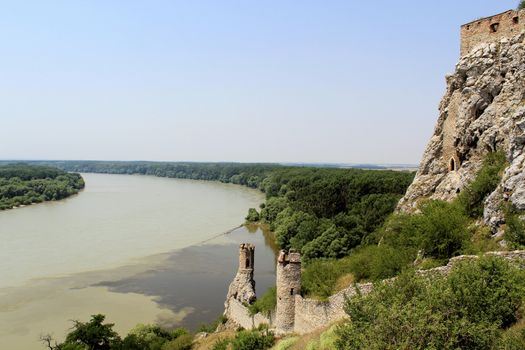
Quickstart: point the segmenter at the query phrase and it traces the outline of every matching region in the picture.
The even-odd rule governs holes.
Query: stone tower
[[[275,324],[276,330],[279,332],[290,332],[294,330],[295,316],[295,296],[301,293],[301,261],[300,254],[291,249],[288,254],[283,250],[280,251],[277,262],[277,274],[276,278],[277,296],[277,300]]]
[[[230,284],[227,296],[227,304],[229,299],[235,299],[243,303],[252,304],[256,299],[255,286],[255,282],[253,278],[254,268],[254,254],[255,246],[247,243],[241,243],[239,249],[239,268],[235,277],[231,284]]]

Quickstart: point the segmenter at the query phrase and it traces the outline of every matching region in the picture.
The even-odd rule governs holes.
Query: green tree
[[[245,219],[248,222],[255,222],[259,221],[260,217],[260,216],[256,209],[254,208],[249,208],[248,214],[247,215]]]

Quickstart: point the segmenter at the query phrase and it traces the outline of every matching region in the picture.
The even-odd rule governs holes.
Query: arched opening
[[[294,295],[294,290],[295,289],[291,288],[290,295]]]
[[[246,258],[246,265],[245,263],[246,268],[250,268],[250,262],[249,258]]]
[[[449,164],[449,171],[455,171],[457,170],[456,166],[456,162],[454,158],[451,158]]]
[[[494,23],[490,25],[491,32],[493,32],[494,33],[498,31],[499,27],[499,23]]]

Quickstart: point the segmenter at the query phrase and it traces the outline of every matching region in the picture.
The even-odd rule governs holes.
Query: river
[[[44,349],[38,340],[41,335],[49,333],[61,341],[73,319],[86,320],[94,313],[106,314],[108,321],[116,323],[115,329],[122,335],[138,323],[158,323],[168,327],[183,326],[194,330],[198,324],[212,321],[221,311],[228,284],[236,271],[238,244],[242,242],[256,243],[256,265],[255,270],[258,294],[262,293],[275,282],[274,257],[275,249],[260,229],[233,228],[239,226],[250,207],[257,207],[263,200],[263,195],[258,191],[230,184],[129,175],[83,174],[87,187],[79,194],[62,201],[46,203],[0,212],[0,348]]]

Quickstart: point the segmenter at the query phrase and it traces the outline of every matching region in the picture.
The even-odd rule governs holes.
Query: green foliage
[[[525,9],[525,0],[521,0],[517,8],[518,10]]]
[[[248,306],[248,310],[250,315],[252,316],[258,313],[262,313],[263,314],[268,315],[275,309],[277,301],[276,291],[276,287],[272,287],[265,292],[262,297],[257,299],[254,303]]]
[[[161,350],[189,350],[192,348],[193,338],[194,337],[189,334],[183,334],[175,339],[167,342],[163,344]]]
[[[259,221],[260,217],[260,216],[256,209],[254,208],[249,208],[248,214],[247,215],[245,219],[248,222],[255,222]]]
[[[425,255],[439,259],[448,258],[459,254],[468,243],[470,236],[468,229],[470,222],[469,218],[459,209],[456,204],[439,201],[427,201],[420,206],[420,213],[412,215],[397,215],[392,218],[383,229],[385,242],[395,247],[411,247],[423,250]]]
[[[268,330],[262,331],[256,330],[252,331],[240,330],[233,339],[227,338],[219,340],[214,344],[212,350],[223,350],[227,349],[238,350],[263,350],[268,349],[273,346],[275,342],[275,338],[273,333],[266,331]]]
[[[228,349],[228,345],[230,344],[232,340],[229,338],[225,338],[217,341],[213,344],[212,350],[226,350]]]
[[[511,335],[503,336],[502,331],[516,322],[519,309],[523,303],[525,295],[525,272],[499,257],[485,257],[478,260],[464,262],[455,267],[448,277],[434,276],[421,276],[408,272],[401,275],[391,283],[378,283],[370,294],[349,299],[345,309],[352,321],[344,323],[337,331],[338,337],[337,348],[342,349],[492,349],[500,345],[502,338],[509,338],[504,342],[519,344],[520,338]]]
[[[327,299],[333,292],[338,279],[343,275],[350,272],[347,262],[347,258],[338,260],[334,259],[319,259],[310,261],[305,267],[302,272],[301,279],[301,289],[304,294],[322,299]]]
[[[121,340],[118,334],[112,329],[115,324],[102,324],[106,316],[99,314],[92,316],[90,321],[85,323],[78,321],[74,321],[73,330],[66,336],[65,345],[81,345],[91,350],[99,350],[112,349],[115,345],[119,345]]]
[[[52,167],[21,164],[14,164],[0,166],[0,210],[9,209],[21,205],[26,205],[46,201],[62,199],[79,192],[84,186],[84,182],[79,174],[67,173],[65,171]]]
[[[400,273],[407,267],[409,263],[413,261],[416,255],[416,251],[412,248],[408,247],[394,247],[387,244],[383,244],[376,246],[364,246],[358,250],[347,259],[349,267],[349,271],[353,274],[356,281],[365,280],[371,280],[375,281],[392,277]]]
[[[55,343],[53,346],[53,339],[49,336],[42,337],[42,340],[48,349],[53,350],[189,350],[193,341],[193,336],[189,334],[187,330],[180,328],[171,331],[164,329],[157,325],[146,325],[140,324],[133,328],[123,340],[113,329],[113,324],[103,323],[106,316],[99,314],[92,316],[91,320],[87,322],[74,321],[74,325],[71,331],[67,335],[63,343]]]
[[[273,346],[275,339],[274,335],[270,332],[248,331],[240,331],[236,336],[231,342],[232,348],[234,350],[262,350],[267,349]]]
[[[487,195],[494,191],[501,180],[501,174],[507,163],[504,152],[494,152],[487,155],[484,160],[481,168],[476,177],[458,196],[457,200],[461,206],[470,217],[477,218],[483,216],[483,202]]]
[[[505,213],[506,228],[505,229],[505,238],[513,247],[518,248],[525,246],[525,221],[524,217],[525,213],[516,209],[512,204],[507,204],[504,211]]]
[[[227,322],[228,318],[224,315],[221,314],[212,322],[208,324],[203,324],[199,326],[198,331],[199,332],[214,333],[217,328],[220,324],[224,324]]]
[[[300,338],[296,336],[294,336],[283,339],[279,340],[279,341],[273,348],[272,346],[272,350],[288,350],[292,348],[298,340]]]
[[[259,220],[269,225],[270,229],[275,232],[276,241],[280,247],[286,249],[291,247],[300,251],[307,260],[326,256],[334,258],[344,256],[366,239],[376,229],[381,226],[385,219],[393,210],[397,202],[413,179],[414,173],[391,171],[283,166],[274,164],[202,163],[133,162],[67,161],[63,162],[38,162],[34,164],[52,164],[68,171],[148,175],[228,182],[259,189],[266,193],[266,202],[258,214],[254,208],[248,214],[247,221]]]

